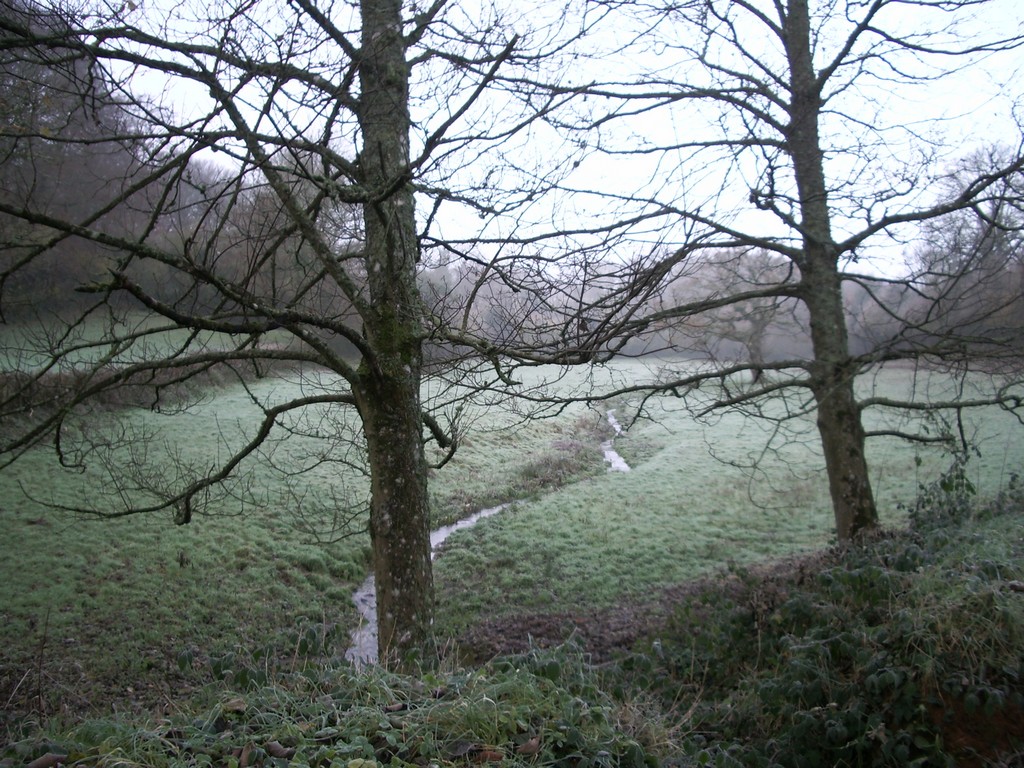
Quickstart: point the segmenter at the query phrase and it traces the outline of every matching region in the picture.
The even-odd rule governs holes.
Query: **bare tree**
[[[739,250],[715,254],[690,268],[694,276],[685,287],[673,286],[670,305],[699,301],[715,292],[735,293],[754,291],[762,293],[720,307],[678,323],[678,332],[671,345],[722,363],[745,361],[751,366],[753,384],[760,379],[765,364],[770,360],[791,359],[810,345],[805,319],[797,315],[798,301],[781,299],[774,295],[762,295],[766,288],[797,283],[800,274],[791,262],[762,250]]]
[[[425,441],[452,452],[458,432],[420,401],[425,345],[441,320],[441,305],[424,301],[418,274],[432,265],[422,249],[453,201],[490,216],[536,199],[554,184],[539,173],[501,185],[486,170],[508,167],[533,123],[568,97],[536,90],[514,72],[555,66],[587,25],[566,7],[536,34],[523,14],[507,25],[492,10],[473,15],[442,1],[404,9],[400,0],[362,0],[358,3],[225,2],[208,3],[195,18],[184,8],[98,5],[70,13],[5,2],[0,13],[0,36],[6,71],[21,67],[34,87],[47,91],[49,73],[66,64],[102,86],[103,104],[118,117],[99,131],[103,141],[130,149],[132,170],[76,205],[24,195],[0,198],[0,214],[29,226],[37,234],[8,244],[17,256],[5,262],[2,306],[11,306],[15,281],[64,244],[76,240],[94,244],[104,253],[77,287],[90,301],[74,317],[46,320],[41,340],[5,382],[5,462],[51,439],[63,464],[108,467],[111,493],[80,510],[111,517],[170,509],[182,524],[210,505],[211,496],[280,435],[301,434],[343,443],[340,461],[366,462],[381,660],[429,650],[433,606]],[[302,393],[277,403],[250,396],[262,413],[257,423],[211,465],[148,455],[144,434],[89,441],[90,404],[123,387],[149,385],[153,408],[181,407],[165,394],[211,368],[231,370],[244,381],[268,365],[315,366]],[[111,446],[129,451],[135,472],[103,455]],[[110,226],[110,212],[126,208],[133,214],[131,227]],[[3,123],[0,139],[16,143],[23,137],[17,124]],[[88,150],[88,139],[62,132],[59,141]],[[344,434],[346,417],[353,413],[361,435]],[[147,94],[146,87],[168,94],[167,104]],[[428,211],[417,219],[416,192]],[[34,147],[50,138],[37,130]]]
[[[994,370],[1020,366],[1020,333],[1024,319],[1024,282],[1024,215],[1022,211],[1024,174],[1017,173],[998,182],[997,192],[952,215],[923,223],[921,244],[914,254],[916,265],[912,281],[914,310],[908,313],[901,341],[922,347],[931,355],[963,366],[975,362]],[[986,173],[1005,163],[1005,154],[997,149],[964,160],[964,170],[953,174],[949,183],[953,193],[961,192],[964,183],[980,173]]]
[[[0,47],[0,119],[5,127],[0,142],[0,200],[9,205],[26,203],[82,212],[86,199],[104,193],[132,173],[137,164],[130,148],[110,138],[118,134],[121,116],[105,83],[94,79],[88,65],[82,59],[56,57],[32,61]],[[2,311],[8,319],[27,309],[69,303],[68,291],[77,283],[99,274],[96,264],[103,261],[102,249],[78,237],[56,245],[43,257],[36,258],[24,245],[47,238],[43,227],[8,216],[2,216],[3,271],[9,287]],[[4,5],[3,15],[20,24],[32,20],[38,28],[52,31],[62,29],[63,19],[56,13],[30,13],[26,7]],[[110,226],[127,226],[132,214],[126,205],[104,213],[104,221]],[[33,270],[11,270],[22,257],[35,261]]]
[[[863,412],[868,407],[921,409],[923,404],[856,398],[854,379],[874,365],[895,360],[938,362],[979,358],[1007,350],[1008,336],[951,335],[948,322],[942,340],[910,333],[922,323],[911,311],[910,295],[925,296],[920,279],[884,276],[865,268],[876,251],[899,250],[913,236],[910,227],[967,211],[996,223],[994,212],[1020,199],[1010,180],[1024,167],[1020,144],[974,173],[959,172],[955,190],[941,180],[950,173],[951,151],[938,132],[942,111],[925,114],[945,82],[984,64],[978,78],[1012,62],[1023,44],[1018,21],[977,28],[989,9],[1013,10],[995,0],[884,0],[824,2],[813,0],[686,0],[662,6],[639,1],[602,3],[617,13],[618,34],[607,51],[608,71],[622,74],[617,80],[577,84],[589,97],[572,119],[563,116],[565,131],[582,128],[606,166],[620,169],[620,188],[604,191],[611,215],[620,217],[618,257],[590,262],[590,292],[561,300],[564,327],[575,328],[579,317],[596,317],[576,344],[548,346],[549,359],[572,361],[613,354],[668,327],[728,336],[723,317],[760,327],[760,316],[784,312],[808,325],[811,353],[765,362],[753,348],[749,360],[724,361],[617,391],[657,391],[700,399],[699,412],[750,405],[790,391],[793,416],[815,413],[840,540],[877,526],[878,515],[869,477]],[[696,286],[700,265],[722,260],[716,254],[754,250],[788,263],[784,278],[708,285],[700,292],[672,290],[686,276]],[[1021,404],[1004,381],[975,403]],[[977,274],[978,249],[958,251],[973,264],[957,272]],[[930,310],[953,320],[957,312],[931,297]],[[755,386],[736,388],[734,373],[753,372]],[[917,100],[913,118],[900,107],[903,98]],[[955,400],[926,406],[962,408],[969,400]],[[971,291],[952,292],[944,282],[945,299],[962,298]],[[855,298],[860,310],[851,317],[844,303]],[[850,326],[859,323],[856,348],[851,347]],[[1020,142],[1020,129],[1014,124],[1006,140]],[[696,343],[679,351],[697,353],[708,345]]]

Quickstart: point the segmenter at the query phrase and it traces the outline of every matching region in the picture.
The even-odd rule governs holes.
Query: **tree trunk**
[[[865,449],[866,439],[854,393],[854,371],[851,365],[837,249],[831,233],[831,219],[820,144],[819,119],[822,102],[810,47],[811,38],[807,0],[788,0],[786,22],[787,55],[790,68],[790,120],[786,141],[793,161],[799,197],[803,253],[800,259],[802,296],[809,312],[814,359],[811,368],[813,393],[817,404],[817,423],[825,457],[838,539],[844,541],[877,525],[877,513],[869,477]]]
[[[817,424],[823,448],[838,539],[844,542],[877,525],[877,512],[870,482],[865,449],[866,440],[859,410],[854,393],[854,372],[849,361],[848,338],[841,298],[841,282],[835,264],[814,263],[808,258],[807,271],[802,284],[810,318],[814,355],[812,366],[812,386],[817,408]]]
[[[408,661],[411,657],[425,659],[431,651],[431,628],[433,613],[433,588],[429,536],[429,514],[425,460],[423,451],[418,376],[379,377],[368,374],[366,386],[366,403],[363,420],[372,479],[370,525],[376,588],[379,663]]]
[[[362,32],[359,117],[363,142],[359,160],[361,179],[370,199],[363,206],[369,307],[362,313],[368,349],[361,364],[356,395],[365,432],[372,480],[370,524],[376,585],[379,657],[382,663],[391,660],[405,661],[411,654],[429,653],[433,606],[426,463],[423,449],[420,392],[422,361],[421,302],[416,283],[418,253],[412,188],[409,179],[409,143],[408,68],[402,36],[401,4],[399,0],[361,0]]]

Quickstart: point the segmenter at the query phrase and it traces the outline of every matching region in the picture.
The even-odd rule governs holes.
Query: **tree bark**
[[[429,652],[433,607],[433,591],[429,537],[429,513],[420,396],[422,357],[421,302],[416,283],[418,253],[412,188],[409,176],[409,73],[402,34],[401,3],[397,0],[361,0],[362,35],[359,118],[363,142],[358,166],[370,200],[363,205],[369,308],[362,317],[369,350],[360,365],[357,400],[364,426],[372,480],[370,524],[377,599],[379,657],[382,663]]]
[[[419,403],[419,376],[379,376],[367,372],[363,421],[372,479],[370,524],[377,599],[378,659],[383,664],[428,658],[431,651],[431,628],[433,613],[433,588],[429,536],[429,511]]]
[[[790,119],[787,142],[793,162],[799,197],[803,251],[799,264],[801,271],[801,292],[809,314],[814,355],[811,371],[812,387],[817,407],[817,424],[823,447],[838,538],[843,542],[877,525],[877,511],[870,482],[865,450],[866,438],[854,392],[854,371],[850,360],[848,334],[842,300],[842,283],[838,265],[838,251],[833,238],[818,124],[822,101],[810,48],[811,36],[807,0],[788,0],[786,23],[787,56],[790,68]]]
[[[854,390],[854,370],[849,361],[848,338],[841,298],[841,281],[835,264],[808,256],[805,275],[802,285],[810,319],[814,358],[811,368],[812,388],[817,407],[817,425],[823,449],[838,540],[845,541],[877,526],[878,518],[866,460],[866,439]]]

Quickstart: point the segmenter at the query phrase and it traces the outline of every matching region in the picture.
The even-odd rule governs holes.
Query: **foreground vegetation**
[[[245,685],[213,683],[202,698],[176,701],[174,710],[156,720],[109,717],[62,729],[59,724],[22,734],[3,749],[4,765],[293,766],[465,765],[470,764],[589,766],[719,765],[1015,765],[1024,751],[1024,494],[1018,484],[981,504],[963,473],[953,469],[908,511],[911,527],[845,548],[834,548],[799,558],[730,569],[684,586],[667,615],[650,615],[644,639],[612,662],[596,664],[586,648],[571,644],[502,657],[477,667],[429,670],[416,677],[394,675],[376,667],[357,672],[345,664],[306,663],[265,683],[253,674]],[[259,658],[236,659],[235,669],[259,670]]]
[[[368,571],[368,545],[360,525],[343,532],[313,501],[360,487],[338,464],[307,475],[304,500],[275,490],[273,470],[258,475],[277,504],[211,508],[188,527],[149,517],[100,522],[55,513],[39,502],[95,492],[88,476],[47,475],[33,454],[0,476],[6,556],[0,564],[0,717],[9,765],[59,753],[82,764],[227,765],[489,762],[601,765],[714,759],[719,764],[874,764],[926,756],[934,765],[972,748],[1013,752],[1012,731],[1020,703],[1021,495],[1013,480],[1024,450],[998,411],[975,413],[967,431],[979,450],[914,503],[948,458],[890,440],[875,443],[873,457],[889,530],[912,529],[847,550],[831,550],[831,516],[814,442],[798,439],[812,421],[794,421],[784,443],[765,453],[762,426],[737,414],[702,425],[667,403],[635,420],[636,402],[612,403],[628,431],[615,440],[632,471],[607,473],[598,444],[612,435],[604,411],[580,406],[534,422],[493,408],[474,415],[473,430],[455,459],[431,479],[437,525],[484,506],[519,498],[512,508],[450,538],[436,564],[439,635],[450,643],[447,668],[403,678],[379,669],[354,671],[342,660],[357,619],[350,595]],[[157,434],[183,450],[202,443],[213,417],[224,437],[246,419],[252,396],[286,384],[272,379],[218,389]],[[141,409],[99,413],[158,428],[162,416]],[[907,383],[898,371],[867,384],[884,391]],[[644,371],[630,368],[617,373],[636,381]],[[968,732],[953,733],[948,714]]]
[[[670,618],[661,647],[653,655],[633,657],[629,687],[660,692],[660,701],[686,710],[687,743],[713,753],[716,764],[809,766],[830,765],[1017,765],[1024,754],[1024,500],[1019,484],[985,504],[976,504],[973,486],[956,467],[924,491],[911,513],[911,528],[801,561],[734,572],[703,587]]]

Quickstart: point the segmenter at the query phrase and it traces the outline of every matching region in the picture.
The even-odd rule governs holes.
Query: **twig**
[[[4,711],[10,711],[12,704],[17,693],[31,672],[31,669],[26,669],[21,678],[12,691],[4,707]]]
[[[45,705],[43,697],[43,668],[45,657],[45,650],[48,637],[48,632],[50,612],[50,608],[47,608],[44,621],[43,633],[40,642],[37,657],[37,690],[38,710],[40,714],[45,714]]]

